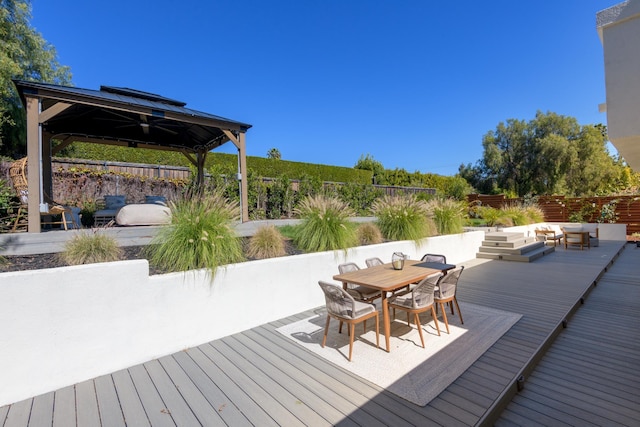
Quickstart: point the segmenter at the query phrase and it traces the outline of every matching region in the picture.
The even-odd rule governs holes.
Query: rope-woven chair
[[[464,324],[460,308],[456,296],[457,284],[460,276],[464,270],[464,266],[460,267],[448,272],[446,275],[442,276],[438,283],[438,290],[435,291],[435,295],[436,313],[438,305],[441,308],[447,332],[449,334],[449,327],[446,313],[445,304],[448,303],[450,307],[452,315],[454,314],[453,304],[455,304],[460,318],[461,324]]]
[[[348,283],[344,283],[344,289],[352,296],[357,300],[367,302],[371,302],[376,299],[382,297],[381,291],[371,288],[347,282]],[[345,263],[343,264],[339,264],[338,267],[340,274],[342,274],[353,271],[360,270],[360,268],[357,264],[353,263]]]
[[[12,231],[12,232],[17,230],[21,216],[27,214],[28,204],[27,162],[27,156],[12,163],[9,170],[10,178],[12,180],[13,186],[20,203]],[[46,203],[47,211],[40,211],[41,220],[43,224],[59,224],[63,226],[65,230],[68,230],[69,223],[67,219],[67,215],[69,216],[71,223],[74,228],[78,227],[74,218],[72,209],[53,202],[54,203]],[[60,215],[61,221],[52,221],[47,219],[47,217]]]
[[[434,290],[437,283],[441,276],[441,272],[427,277],[409,292],[405,294],[397,296],[393,296],[388,300],[389,306],[395,309],[403,310],[407,312],[407,325],[410,326],[410,315],[412,315],[420,336],[422,347],[425,348],[423,333],[419,318],[419,314],[430,310],[439,336],[440,336],[440,331],[434,306]]]
[[[428,262],[433,262],[446,264],[446,257],[445,255],[437,254],[426,254],[422,257],[421,261]]]
[[[365,260],[365,265],[366,263],[367,267],[371,267],[379,265],[383,265],[384,263],[380,258],[376,257],[372,257]]]
[[[330,322],[330,318],[333,317],[340,321],[340,327],[343,322],[349,324],[349,353],[348,360],[351,361],[355,331],[355,324],[363,322],[364,331],[366,334],[366,320],[375,316],[376,338],[376,346],[379,347],[379,315],[375,305],[355,300],[352,296],[339,286],[319,280],[319,284],[324,293],[326,302],[327,316],[322,344],[323,349],[325,346]]]

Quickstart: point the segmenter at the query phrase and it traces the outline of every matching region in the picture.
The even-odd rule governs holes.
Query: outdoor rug
[[[417,405],[424,406],[441,393],[520,319],[521,315],[468,303],[460,302],[461,309],[465,323],[461,326],[459,316],[448,313],[451,334],[447,334],[441,314],[438,319],[442,336],[438,336],[430,312],[420,315],[426,348],[422,348],[418,332],[414,324],[409,328],[406,322],[406,312],[398,310],[397,317],[391,324],[391,351],[386,353],[381,313],[380,318],[380,348],[376,348],[374,319],[368,320],[366,335],[361,324],[356,325],[356,339],[354,343],[352,361],[348,362],[348,342],[347,324],[343,328],[343,334],[338,333],[338,321],[332,318],[325,348],[321,347],[326,315],[324,308],[318,315],[278,328],[279,332],[327,360]]]

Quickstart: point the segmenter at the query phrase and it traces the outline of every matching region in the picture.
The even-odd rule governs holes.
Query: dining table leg
[[[389,310],[386,294],[383,290],[381,299],[382,303],[383,320],[384,326],[384,331],[386,347],[386,351],[390,353],[390,327]]]

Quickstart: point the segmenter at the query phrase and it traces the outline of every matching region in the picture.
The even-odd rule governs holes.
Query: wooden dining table
[[[437,273],[445,273],[449,270],[454,269],[456,265],[427,262],[416,260],[405,260],[403,269],[399,270],[395,270],[391,263],[376,266],[340,274],[334,275],[332,279],[342,282],[345,287],[347,283],[355,284],[375,289],[380,290],[382,295],[382,308],[386,350],[390,353],[390,324],[389,311],[387,297],[387,292],[392,292],[422,280],[427,277]]]

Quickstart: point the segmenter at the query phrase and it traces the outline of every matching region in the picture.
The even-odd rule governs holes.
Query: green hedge
[[[322,181],[345,182],[364,184],[371,184],[373,175],[371,171],[350,168],[264,158],[247,156],[247,168],[259,177],[276,178],[284,175],[290,179],[299,180],[308,177],[319,177]],[[68,157],[82,159],[179,166],[192,166],[188,159],[179,152],[124,147],[76,142],[70,147],[59,153],[59,157]],[[207,156],[205,167],[209,169],[237,171],[237,155],[211,152]]]

